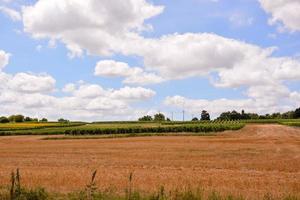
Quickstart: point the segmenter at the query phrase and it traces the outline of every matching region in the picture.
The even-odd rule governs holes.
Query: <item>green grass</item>
[[[291,121],[287,122],[281,122],[280,124],[289,126],[300,127],[300,121]]]

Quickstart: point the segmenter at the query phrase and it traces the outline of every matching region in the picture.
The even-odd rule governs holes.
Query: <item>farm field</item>
[[[245,123],[239,122],[230,121],[226,122],[159,122],[116,122],[94,123],[84,123],[80,122],[64,123],[14,123],[0,124],[0,136],[19,135],[55,135],[59,134],[76,135],[94,135],[117,134],[144,133],[176,132],[219,132],[227,130],[237,130],[244,127]]]
[[[290,194],[300,196],[300,129],[276,124],[259,125],[251,124],[242,129],[235,131],[228,131],[211,136],[192,137],[188,136],[148,137],[82,140],[41,140],[44,136],[8,136],[0,137],[0,185],[9,185],[10,173],[13,169],[20,168],[22,176],[22,184],[29,187],[41,186],[53,192],[67,192],[81,190],[89,182],[92,171],[98,170],[96,182],[99,188],[112,188],[117,192],[123,192],[128,184],[128,175],[133,172],[133,186],[141,191],[148,192],[157,191],[160,186],[165,186],[166,190],[182,189],[183,187],[202,188],[207,191],[217,190],[222,194],[242,195],[248,199],[261,199],[266,194],[277,197]]]

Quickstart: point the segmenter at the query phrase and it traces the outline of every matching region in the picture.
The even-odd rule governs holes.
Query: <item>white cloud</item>
[[[287,30],[292,32],[296,31],[300,31],[300,11],[299,13],[300,7],[300,1],[298,0],[259,0],[260,3],[262,7],[265,11],[271,15],[269,22],[271,25],[276,24],[280,25],[279,26],[279,30]]]
[[[10,74],[0,71],[0,97],[1,111],[2,115],[9,115],[19,113],[26,115],[37,117],[46,117],[53,120],[63,117],[73,120],[87,120],[91,121],[96,120],[134,120],[148,111],[131,106],[134,103],[151,99],[156,93],[152,90],[140,87],[126,87],[118,89],[105,89],[99,85],[95,84],[90,84],[80,81],[76,84],[72,83],[68,84],[63,87],[62,91],[68,94],[57,95],[56,91],[58,91],[55,86],[56,80],[49,75],[45,74],[22,73]],[[2,67],[8,64],[8,60],[9,54],[1,51]]]
[[[55,85],[56,81],[55,79],[48,75],[37,75],[25,73],[18,73],[11,78],[8,83],[7,83],[10,89],[23,93],[44,93],[51,92],[55,89]]]
[[[32,6],[23,7],[23,15],[24,31],[30,33],[33,37],[40,38],[48,38],[52,40],[59,40],[63,42],[70,51],[70,56],[79,56],[87,49],[89,54],[105,55],[109,55],[114,52],[118,51],[118,47],[123,45],[129,41],[135,40],[139,38],[138,33],[143,30],[148,29],[150,26],[144,23],[145,20],[157,15],[163,11],[163,7],[159,6],[155,6],[143,0],[130,0],[126,1],[120,0],[111,1],[103,0],[88,0],[84,1],[78,0],[40,0]]]
[[[191,77],[208,76],[213,73],[217,74],[214,84],[221,87],[237,87],[244,85],[280,82],[282,78],[270,71],[284,71],[286,80],[290,78],[296,79],[300,78],[285,67],[290,62],[294,63],[295,68],[298,69],[299,63],[291,58],[276,58],[272,56],[274,48],[265,48],[209,33],[193,33],[165,35],[157,39],[145,39],[138,32],[148,26],[143,21],[159,14],[163,11],[163,7],[153,5],[143,0],[113,1],[102,1],[90,0],[83,2],[78,0],[70,2],[70,0],[40,0],[32,6],[23,7],[24,25],[25,31],[38,38],[48,38],[52,41],[62,41],[70,51],[69,57],[80,56],[85,50],[89,53],[100,55],[110,55],[114,53],[120,53],[126,55],[140,55],[144,60],[144,67],[130,67],[126,64],[109,60],[98,63],[95,70],[95,75],[102,76],[120,76],[125,78],[124,84],[140,84],[159,83],[166,80],[183,79]],[[246,71],[248,76],[237,75]],[[251,21],[246,19],[247,23]],[[235,16],[234,19],[240,18]]]
[[[125,87],[118,90],[112,91],[110,97],[114,99],[120,99],[127,100],[131,101],[144,100],[152,98],[156,94],[153,90],[147,89],[140,87],[133,88],[129,87]]]
[[[24,30],[36,38],[47,38],[54,44],[58,41],[64,43],[69,51],[69,57],[80,56],[85,52],[103,56],[109,56],[116,53],[139,56],[144,59],[144,67],[132,67],[127,64],[110,60],[100,61],[95,68],[95,75],[113,77],[119,76],[124,78],[123,84],[141,84],[158,83],[166,80],[183,79],[194,77],[210,77],[214,86],[234,88],[246,86],[246,99],[236,100],[223,99],[215,100],[213,104],[206,104],[212,107],[217,106],[225,110],[231,106],[246,107],[250,110],[256,109],[262,112],[267,109],[272,110],[278,105],[278,109],[287,107],[277,103],[286,97],[291,97],[291,91],[283,84],[287,80],[300,80],[300,61],[290,57],[278,57],[272,56],[277,47],[263,48],[259,46],[209,33],[192,33],[164,35],[160,38],[145,38],[141,36],[140,32],[150,27],[144,21],[159,14],[163,11],[163,7],[151,4],[144,0],[113,1],[93,0],[82,1],[78,0],[40,0],[32,6],[24,7],[22,11],[23,15]],[[77,99],[92,99],[94,103],[88,102],[89,109],[96,108],[101,109],[110,107],[110,103],[103,107],[96,102],[106,102],[108,98],[113,98],[116,104],[121,108],[125,108],[124,101],[117,103],[115,101],[119,101],[115,97],[126,99],[126,93],[129,99],[142,99],[143,95],[147,94],[145,98],[152,96],[151,91],[134,94],[133,90],[139,92],[143,89],[132,89],[124,88],[117,91],[109,91],[97,86],[85,85],[79,87],[67,86],[63,90],[77,95],[69,97],[67,106],[78,105]],[[259,0],[266,11],[272,14],[272,22],[282,22],[285,27],[293,31],[299,30],[299,12],[294,12],[300,2],[296,0],[281,1],[283,0]],[[251,18],[245,18],[241,22],[238,16],[233,16],[232,21],[238,24],[245,23],[249,25],[253,22]],[[209,102],[204,100],[194,100],[201,105]],[[110,96],[99,97],[100,93],[107,92]],[[79,108],[84,111],[84,106],[80,104]],[[83,92],[80,87],[86,87]],[[221,107],[222,103],[227,106]],[[130,92],[129,96],[126,92]]]
[[[3,6],[0,6],[0,12],[4,13],[6,15],[14,21],[21,21],[22,19],[22,18],[21,14],[17,11],[13,9]]]
[[[157,72],[157,74],[167,80],[174,79],[183,79],[191,77],[207,77],[214,73],[216,77],[213,81],[214,85],[220,87],[236,87],[263,84],[271,84],[285,80],[300,80],[300,74],[296,72],[300,71],[300,61],[289,57],[277,57],[271,56],[276,49],[276,47],[264,48],[237,40],[231,39],[208,33],[187,33],[182,35],[176,34],[163,36],[162,38],[158,39],[147,40],[137,52],[144,57],[145,68],[149,70]]]
[[[95,73],[93,73],[97,76],[115,77],[126,76],[130,76],[132,70],[128,65],[127,63],[119,62],[112,60],[104,60],[98,62],[95,68]]]
[[[225,99],[227,98],[211,100],[201,99],[191,99],[180,96],[170,96],[165,99],[164,104],[173,108],[181,110],[184,109],[187,113],[192,114],[196,114],[200,115],[202,110],[207,110],[212,116],[214,118],[218,117],[222,112],[231,111],[235,110],[241,112],[242,109],[248,112],[263,114],[277,112],[285,112],[296,108],[296,100],[298,93],[294,95],[294,99],[290,99],[291,96],[286,96],[286,98],[281,98],[280,100],[290,101],[289,103],[285,104],[280,103],[280,101],[269,101],[269,99],[264,100],[264,99],[247,98],[241,99]]]
[[[235,40],[224,38],[214,34],[205,33],[199,34],[188,33],[183,35],[177,34],[163,36],[163,38],[146,41],[137,52],[144,57],[145,67],[148,69],[156,71],[163,77],[169,79],[179,79],[191,77],[208,75],[212,71],[227,68],[232,68],[235,64],[244,59],[246,56],[244,51],[252,46]]]
[[[73,90],[73,95],[77,97],[84,98],[93,98],[104,95],[105,91],[106,92],[101,86],[97,85],[91,85],[83,84],[85,85],[80,85],[78,89],[74,91]]]
[[[9,62],[10,54],[5,52],[6,51],[0,50],[0,73],[1,71]]]
[[[128,63],[113,61],[115,60],[104,60],[98,62],[95,68],[95,72],[93,73],[97,76],[114,77],[125,77],[124,83],[129,84],[137,84],[141,85],[154,84],[159,83],[164,81],[163,78],[153,73],[149,72],[145,72],[143,68],[137,67],[129,67]]]
[[[165,81],[167,80],[159,76],[154,73],[143,72],[143,70],[136,70],[136,71],[126,78],[123,82],[123,83],[127,84],[140,85],[147,85],[160,83]]]
[[[73,93],[76,89],[76,85],[72,83],[68,83],[70,84],[65,85],[63,89],[62,90],[63,92],[68,93]]]
[[[70,84],[66,85],[65,89],[68,88],[71,96],[57,96],[44,93],[29,93],[22,90],[15,90],[11,88],[0,88],[0,100],[2,113],[8,115],[19,113],[32,116],[40,116],[49,118],[53,120],[63,117],[74,120],[87,120],[91,121],[96,120],[130,120],[137,119],[137,117],[147,112],[137,107],[133,108],[132,103],[148,100],[154,96],[155,92],[149,89],[139,87],[135,88],[126,87],[119,89],[103,89],[100,85],[92,84],[83,83],[79,84]],[[5,79],[9,80],[12,78],[9,74],[8,77],[3,77],[0,73],[0,80]]]

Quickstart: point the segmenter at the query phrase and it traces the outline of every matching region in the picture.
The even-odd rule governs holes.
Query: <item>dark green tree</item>
[[[160,113],[156,114],[154,116],[154,121],[165,121],[165,117],[164,114]]]
[[[33,121],[33,119],[29,117],[25,117],[24,120],[25,122],[29,122]]]
[[[44,118],[43,118],[39,121],[42,122],[48,122],[48,119]]]
[[[147,115],[145,116],[144,116],[138,119],[140,121],[153,121],[153,120],[152,116]]]
[[[299,117],[300,119],[300,108],[297,108],[294,113],[294,118],[298,119]]]
[[[195,117],[191,120],[194,121],[198,121],[200,120],[196,117]]]
[[[13,115],[8,118],[10,122],[16,122],[17,123],[24,122],[24,118],[26,118],[22,115]]]
[[[61,118],[57,120],[59,121],[57,122],[64,123],[68,123],[70,121],[68,120]]]
[[[210,119],[210,114],[205,110],[203,110],[201,114],[201,121],[209,121]]]
[[[3,116],[4,117],[0,117],[0,123],[9,123],[9,122],[8,118]]]
[[[284,113],[280,116],[284,119],[294,119],[295,117],[295,112],[293,111],[289,111]]]

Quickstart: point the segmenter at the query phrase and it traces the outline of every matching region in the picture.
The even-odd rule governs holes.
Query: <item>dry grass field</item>
[[[113,188],[121,193],[127,185],[130,172],[134,172],[133,183],[135,187],[143,191],[155,191],[163,184],[167,190],[179,189],[186,186],[218,191],[224,194],[232,193],[236,195],[240,194],[250,199],[258,199],[267,193],[277,196],[288,194],[300,195],[300,129],[279,125],[248,125],[240,131],[228,131],[217,136],[180,136],[158,137],[145,137],[110,139],[80,140],[39,140],[44,136],[22,136],[0,137],[0,185],[8,185],[10,172],[14,169],[20,168],[22,176],[22,183],[27,186],[42,186],[51,191],[66,192],[82,189],[89,180],[93,170],[98,169],[97,184],[100,188]]]

